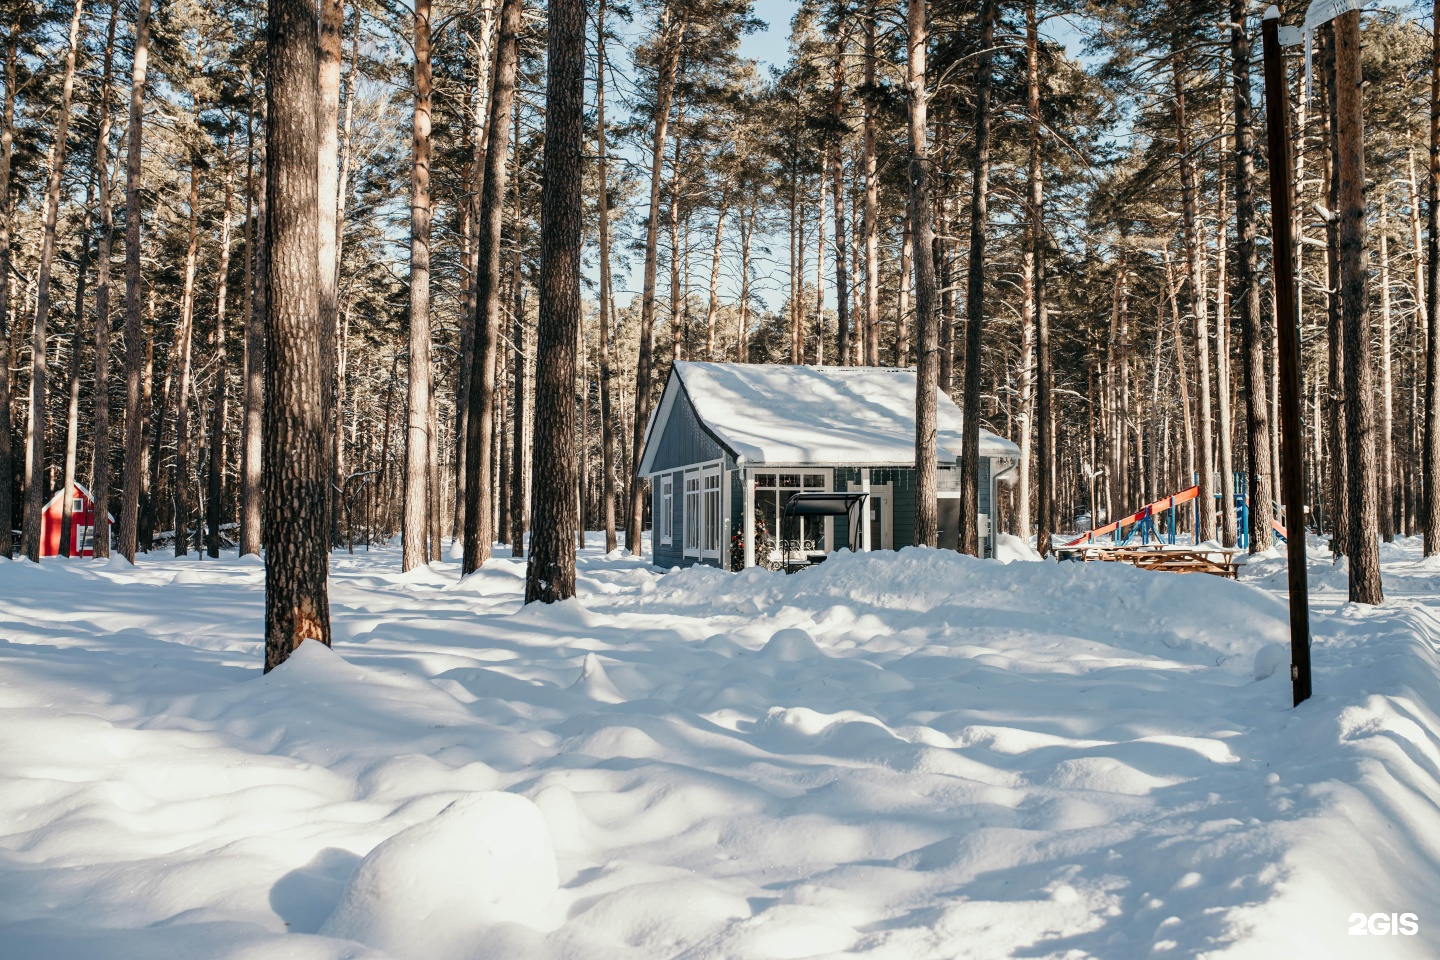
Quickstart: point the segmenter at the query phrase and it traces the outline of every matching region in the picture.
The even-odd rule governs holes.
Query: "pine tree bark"
[[[1396,500],[1393,432],[1394,384],[1393,377],[1391,279],[1388,236],[1388,191],[1382,189],[1380,196],[1379,240],[1380,252],[1380,269],[1379,280],[1381,299],[1381,378],[1380,393],[1382,401],[1379,443],[1381,447],[1378,506],[1380,534],[1385,543],[1393,542],[1395,535],[1394,509]]]
[[[895,366],[900,367],[909,365],[914,346],[910,321],[911,316],[913,272],[913,227],[908,203],[903,220],[896,316]]]
[[[95,145],[94,170],[98,182],[100,233],[98,241],[95,326],[94,393],[91,492],[94,503],[93,550],[95,558],[108,558],[110,551],[110,456],[111,448],[109,419],[111,395],[109,381],[110,325],[110,263],[114,233],[109,153],[115,36],[119,14],[119,0],[112,0],[107,32],[99,96],[99,122]],[[0,410],[8,410],[8,400],[0,390]],[[0,502],[0,526],[9,520]],[[0,477],[9,477],[4,464],[0,461]],[[4,322],[0,318],[0,341],[5,339]],[[0,300],[5,298],[4,281],[0,281]],[[0,432],[8,436],[8,424],[0,424]],[[0,346],[0,360],[4,360],[5,347]]]
[[[141,263],[141,198],[144,185],[142,159],[144,106],[148,59],[150,0],[138,0],[132,63],[129,112],[127,132],[125,266],[126,417],[124,431],[124,469],[121,506],[117,534],[117,550],[126,560],[133,563],[136,551],[141,490],[146,481],[144,427],[141,405],[141,383],[146,345],[143,321]]]
[[[644,483],[639,474],[639,458],[643,452],[644,437],[652,406],[651,388],[654,377],[654,342],[655,296],[664,153],[668,133],[671,104],[686,21],[684,5],[666,5],[660,25],[660,59],[653,124],[649,208],[646,227],[645,254],[633,422],[629,498],[625,528],[627,549],[636,557],[642,553],[641,533],[644,508]]]
[[[225,433],[228,401],[227,380],[229,375],[226,336],[228,281],[231,253],[231,217],[233,201],[233,176],[230,168],[231,158],[227,149],[220,230],[221,234],[216,302],[214,345],[215,372],[211,398],[211,417],[206,505],[207,555],[212,558],[220,557],[224,467]]]
[[[325,416],[331,435],[335,433],[336,348],[335,343],[338,328],[337,217],[338,190],[340,73],[343,54],[344,0],[319,0],[318,89],[319,93],[318,226],[318,267],[321,322],[324,332]],[[339,491],[332,483],[331,496],[326,502],[332,544],[339,541]],[[328,458],[334,460],[333,448],[327,448]]]
[[[1326,400],[1327,438],[1331,546],[1335,558],[1348,554],[1349,515],[1348,458],[1345,454],[1346,433],[1344,396],[1347,388],[1347,372],[1350,361],[1346,355],[1338,210],[1340,206],[1338,91],[1334,21],[1322,29],[1323,73],[1327,95],[1325,179],[1328,215],[1326,219],[1327,251],[1327,345],[1329,350],[1328,393]]]
[[[12,22],[5,43],[5,80],[3,105],[0,109],[0,557],[13,557],[14,505],[12,501],[13,455],[13,427],[11,419],[11,381],[10,282],[12,270],[11,173],[20,25]]]
[[[936,289],[927,124],[926,51],[928,40],[928,0],[908,0],[907,23],[907,81],[909,133],[909,184],[908,209],[914,235],[914,271],[918,342],[915,424],[915,453],[916,493],[914,543],[918,546],[936,547],[938,538],[937,467],[937,401],[939,370],[939,336],[936,306]],[[985,11],[992,10],[993,0],[985,0]]]
[[[405,473],[402,541],[404,570],[410,570],[429,562],[430,505],[429,500],[429,445],[436,439],[429,434],[429,394],[431,379],[430,338],[430,282],[431,201],[430,192],[432,67],[431,63],[430,0],[417,0],[414,9],[414,46],[410,261],[409,284],[409,345]]]
[[[525,601],[551,603],[574,596],[576,588],[576,535],[580,527],[577,496],[578,475],[575,396],[576,348],[581,318],[580,279],[581,266],[586,0],[552,0],[549,7],[545,137],[541,205],[535,409],[533,531],[527,569]]]
[[[862,142],[864,173],[864,214],[863,221],[865,270],[864,275],[864,364],[872,366],[879,365],[879,267],[878,244],[878,185],[876,139],[876,45],[877,19],[876,0],[870,0],[864,19],[865,27],[863,108],[864,112]],[[908,319],[902,303],[897,329],[896,366],[908,365],[908,338],[905,329]],[[905,228],[905,244],[909,243],[910,221],[907,213]],[[902,264],[902,278],[908,275],[908,264]]]
[[[495,415],[495,384],[502,357],[500,315],[501,279],[501,237],[507,179],[507,164],[518,62],[518,35],[521,28],[522,3],[518,0],[504,0],[501,8],[492,86],[489,96],[483,183],[479,203],[474,337],[466,429],[466,498],[462,574],[474,573],[490,556],[496,533],[493,502],[492,452]]]
[[[834,242],[838,364],[847,365],[851,362],[852,350],[849,303],[849,292],[847,284],[848,261],[845,226],[845,196],[843,170],[844,148],[844,119],[843,108],[844,82],[843,59],[845,47],[841,24],[844,13],[844,4],[836,2],[835,7],[835,54],[832,67],[832,120],[835,130],[835,141],[830,152],[830,169],[834,225]]]
[[[724,229],[728,212],[729,194],[728,189],[722,188],[716,212],[716,223],[713,239],[708,286],[708,296],[706,312],[706,343],[704,359],[711,362],[715,359],[716,320],[719,302],[719,280]]]
[[[986,233],[988,225],[988,204],[991,127],[990,107],[992,82],[991,65],[997,7],[995,0],[985,0],[981,8],[980,52],[976,67],[975,152],[971,205],[971,227],[967,284],[967,326],[966,333],[963,437],[960,470],[961,488],[958,547],[961,553],[979,556],[978,523],[978,486],[981,379],[981,347],[983,334]],[[916,234],[917,251],[924,249],[924,238]]]
[[[1425,414],[1422,463],[1422,518],[1423,552],[1426,557],[1440,554],[1440,497],[1434,493],[1440,488],[1440,25],[1432,32],[1431,65],[1430,136],[1427,183],[1428,201],[1427,205],[1426,290]],[[1434,0],[1432,24],[1440,24],[1440,0]]]
[[[94,200],[94,175],[88,185],[83,219],[81,255],[77,266],[70,364],[67,394],[66,443],[62,487],[63,492],[59,555],[65,557],[72,556],[84,546],[73,543],[73,509],[78,445],[81,378],[81,361],[83,356],[86,285],[91,253],[91,207]]]
[[[487,130],[494,49],[495,0],[482,0],[480,10],[481,20],[477,59],[473,115],[471,126],[471,160],[467,174],[467,186],[470,196],[465,215],[465,295],[462,299],[461,339],[455,412],[455,488],[452,539],[463,546],[466,514],[469,506],[468,483],[468,445],[471,391],[478,387],[473,376],[476,345],[475,313],[478,295],[479,250],[478,234],[487,150]],[[347,107],[347,129],[349,121],[349,111]]]
[[[67,153],[67,135],[74,80],[76,54],[80,36],[84,0],[76,0],[71,20],[60,102],[45,196],[41,247],[37,272],[37,284],[32,343],[31,415],[33,422],[27,459],[29,470],[25,486],[25,506],[23,530],[24,549],[28,559],[37,563],[40,558],[41,519],[45,498],[45,443],[48,419],[46,409],[48,366],[47,354],[51,275],[55,252],[58,212],[61,199],[61,181]]]
[[[514,345],[513,381],[514,385],[514,419],[512,431],[511,499],[510,528],[512,557],[524,557],[524,547],[529,518],[529,488],[525,439],[529,420],[528,401],[528,339],[525,319],[525,288],[521,278],[519,246],[513,254],[512,271],[512,283],[514,308],[511,341]],[[515,204],[518,210],[518,181]]]
[[[1359,10],[1351,10],[1334,20],[1337,106],[1336,121],[1338,146],[1340,277],[1347,367],[1345,410],[1348,503],[1349,509],[1349,601],[1376,605],[1383,601],[1379,558],[1378,517],[1376,498],[1374,389],[1368,295],[1369,264],[1365,196],[1365,169]]]
[[[1186,271],[1188,308],[1195,325],[1197,362],[1198,406],[1196,413],[1199,439],[1198,474],[1200,527],[1196,534],[1197,541],[1208,542],[1216,539],[1213,479],[1214,444],[1210,379],[1208,303],[1201,292],[1201,271],[1196,178],[1186,109],[1185,86],[1178,62],[1172,72],[1182,192],[1182,212],[1184,241],[1186,246]]]
[[[1234,108],[1235,146],[1234,186],[1236,219],[1235,306],[1241,337],[1242,375],[1245,386],[1246,456],[1249,479],[1248,543],[1252,554],[1272,547],[1271,506],[1274,497],[1270,413],[1268,400],[1256,238],[1254,142],[1250,81],[1251,61],[1251,42],[1245,28],[1245,0],[1230,0],[1232,88]]]
[[[315,6],[305,0],[268,0],[267,139],[267,330],[263,484],[266,527],[266,671],[280,665],[305,639],[331,643],[327,587],[329,549],[327,427],[324,417],[324,333],[319,311],[318,216],[318,40]]]
[[[597,72],[596,85],[597,163],[598,186],[597,191],[600,270],[598,350],[600,410],[601,419],[602,495],[601,511],[605,533],[605,553],[610,553],[617,548],[615,501],[616,496],[615,483],[615,425],[612,396],[612,374],[610,353],[611,265],[608,183],[607,140],[604,100],[606,63],[605,51],[606,45],[605,22],[606,0],[600,0],[597,13]]]
[[[192,508],[189,462],[191,372],[195,275],[198,241],[199,173],[198,158],[192,156],[191,161],[186,255],[184,268],[179,320],[176,331],[175,357],[178,371],[176,406],[176,448],[172,484],[175,508],[174,531],[175,536],[174,551],[177,558],[187,556],[189,543],[189,524]],[[196,103],[197,120],[201,109]]]
[[[262,482],[264,390],[268,291],[267,230],[268,165],[264,140],[260,145],[260,170],[257,190],[251,170],[247,167],[247,212],[253,198],[259,197],[252,226],[247,216],[247,303],[245,319],[244,381],[243,397],[240,555],[259,555],[262,549],[263,515],[263,497]],[[250,157],[254,158],[253,141],[248,137],[252,129],[247,118],[247,138]]]
[[[1055,520],[1055,462],[1051,359],[1048,314],[1044,298],[1044,256],[1045,240],[1041,140],[1037,2],[1029,0],[1026,7],[1027,93],[1028,129],[1028,219],[1025,264],[1032,279],[1033,315],[1035,324],[1037,449],[1036,464],[1036,505],[1038,516],[1037,547],[1042,556],[1049,557]]]

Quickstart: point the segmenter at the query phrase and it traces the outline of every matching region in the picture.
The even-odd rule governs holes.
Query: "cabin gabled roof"
[[[911,368],[841,367],[681,362],[674,364],[661,401],[647,429],[641,474],[650,472],[652,444],[677,402],[688,403],[705,432],[741,463],[786,465],[821,464],[879,466],[911,466],[914,462],[916,372]],[[962,413],[948,395],[937,392],[937,460],[953,464],[962,450]],[[979,440],[981,457],[1019,457],[1017,445],[982,428]]]
[[[88,489],[78,481],[74,481],[73,485],[83,498],[93,506],[94,502],[93,496]],[[59,502],[64,494],[64,490],[59,488],[46,503],[42,509],[42,512],[46,512],[52,507]],[[114,523],[114,517],[107,512],[108,522]]]

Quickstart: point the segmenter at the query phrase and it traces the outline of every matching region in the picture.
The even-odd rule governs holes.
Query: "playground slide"
[[[1171,496],[1154,501],[1133,514],[1092,530],[1070,542],[1066,546],[1073,546],[1093,541],[1096,537],[1118,531],[1146,519],[1151,518],[1175,507],[1193,501],[1199,494],[1198,484]]]
[[[1194,500],[1199,496],[1199,489],[1198,484],[1168,497],[1156,500],[1130,515],[1090,531],[1066,544],[1066,546],[1073,546],[1094,541],[1096,537],[1118,532],[1139,522],[1156,517],[1171,509]],[[1283,541],[1287,536],[1285,527],[1272,517],[1271,524],[1273,529]]]

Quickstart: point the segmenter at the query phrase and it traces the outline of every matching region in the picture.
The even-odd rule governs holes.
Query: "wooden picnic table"
[[[1242,550],[1235,548],[1209,547],[1187,547],[1164,545],[1145,547],[1106,546],[1091,543],[1068,548],[1064,551],[1083,561],[1126,562],[1140,569],[1179,573],[1204,573],[1238,580],[1239,565],[1235,558]]]

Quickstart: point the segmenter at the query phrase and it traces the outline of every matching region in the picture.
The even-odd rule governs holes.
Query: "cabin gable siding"
[[[671,388],[677,390],[665,422],[659,425],[659,436],[653,440],[654,451],[650,466],[651,472],[656,474],[675,470],[691,465],[719,460],[726,457],[725,451],[699,420],[687,395],[678,385]]]

